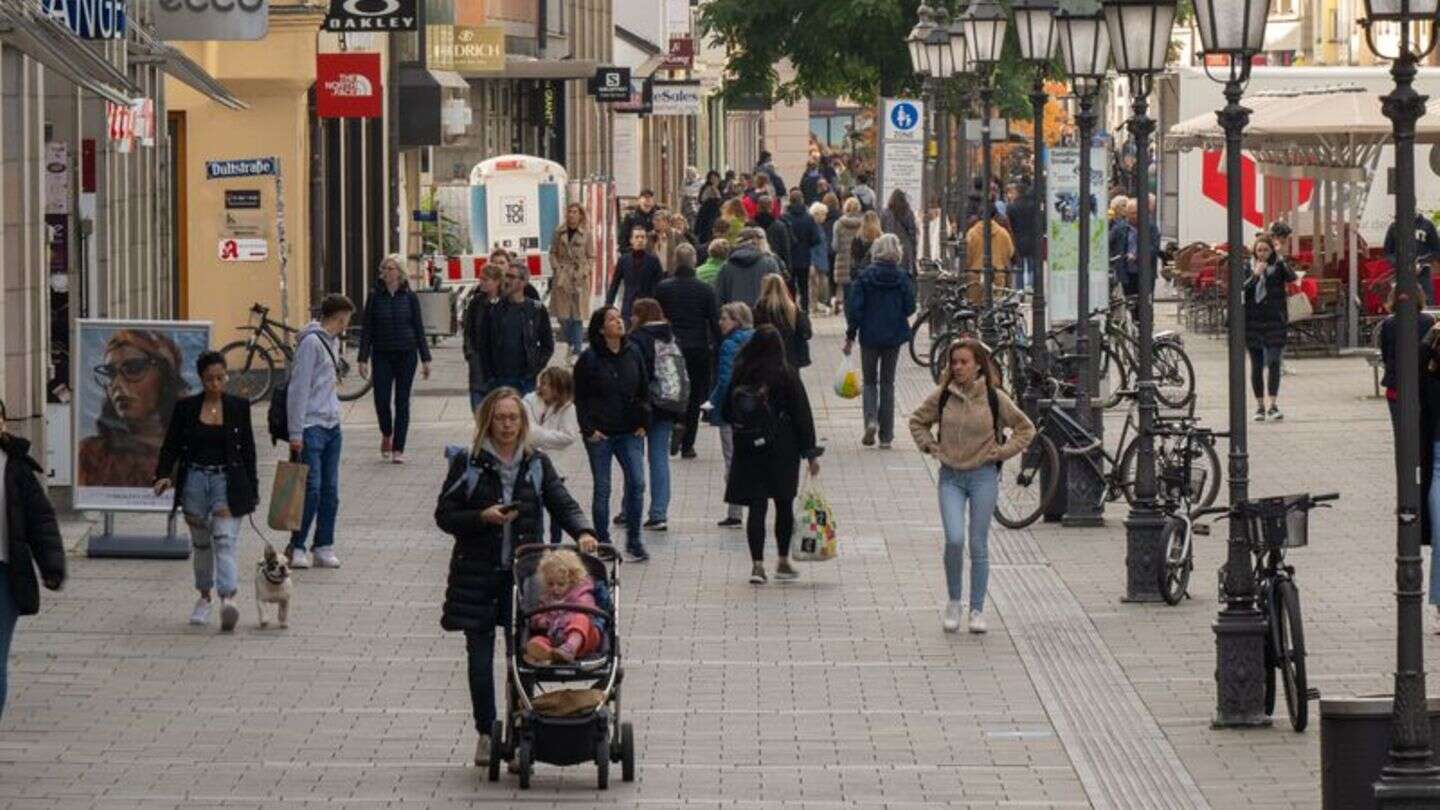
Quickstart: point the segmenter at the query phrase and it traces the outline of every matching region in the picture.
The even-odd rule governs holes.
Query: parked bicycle
[[[1234,509],[1219,507],[1197,510],[1195,517],[1218,514],[1243,522],[1245,537],[1255,561],[1254,576],[1256,581],[1257,605],[1266,618],[1265,647],[1265,706],[1267,714],[1274,714],[1277,676],[1281,682],[1292,727],[1297,732],[1303,732],[1308,724],[1308,702],[1319,697],[1319,691],[1307,686],[1304,637],[1298,589],[1294,579],[1295,568],[1285,563],[1285,549],[1305,546],[1308,542],[1308,513],[1312,509],[1339,498],[1339,493],[1316,495],[1304,493],[1241,501]],[[1225,601],[1225,565],[1219,571],[1221,602]],[[1208,534],[1208,526],[1195,526],[1197,534]]]
[[[1159,592],[1166,603],[1174,606],[1188,596],[1188,586],[1193,567],[1194,508],[1203,505],[1206,495],[1213,500],[1218,493],[1218,483],[1209,462],[1210,457],[1218,458],[1214,449],[1215,438],[1229,436],[1188,422],[1176,428],[1162,428],[1154,431],[1154,435],[1173,439],[1165,451],[1157,452],[1157,497],[1166,522],[1162,531],[1163,552],[1159,569]],[[1196,463],[1203,456],[1207,457],[1204,465]]]
[[[1139,338],[1129,314],[1129,302],[1125,299],[1115,299],[1106,307],[1094,313],[1106,315],[1099,350],[1099,372],[1104,394],[1101,405],[1107,409],[1115,407],[1122,401],[1117,393],[1134,385],[1138,378]],[[1185,351],[1182,336],[1176,330],[1161,330],[1154,333],[1152,347],[1152,375],[1156,385],[1156,398],[1160,404],[1170,408],[1185,408],[1194,396],[1195,376],[1193,364]],[[1068,324],[1051,331],[1046,339],[1052,354],[1060,351],[1059,336],[1074,333],[1075,324]]]
[[[220,351],[225,358],[229,377],[226,386],[227,393],[245,398],[253,404],[264,400],[287,372],[294,359],[293,339],[298,330],[282,322],[269,318],[269,308],[257,303],[250,308],[250,321],[237,329],[250,332],[249,338],[227,344]],[[338,396],[343,401],[355,401],[371,390],[372,381],[359,374],[358,365],[351,359],[358,354],[359,343],[358,330],[353,328],[341,334],[337,356]],[[283,360],[283,369],[276,369],[277,356]]]

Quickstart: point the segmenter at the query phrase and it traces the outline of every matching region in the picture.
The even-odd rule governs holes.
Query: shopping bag
[[[295,532],[300,530],[303,516],[308,472],[308,465],[281,460],[277,465],[273,486],[267,522],[270,528],[279,531]]]
[[[827,561],[837,556],[837,529],[833,513],[818,485],[810,478],[800,498],[799,513],[796,520],[799,536],[791,550],[792,559],[799,561]]]
[[[837,372],[834,383],[834,392],[843,399],[853,399],[860,396],[862,392],[862,380],[853,358],[853,354],[842,356],[842,361]]]
[[[1293,322],[1309,319],[1313,316],[1313,306],[1308,296],[1303,292],[1297,292],[1287,297],[1287,311],[1288,321]]]

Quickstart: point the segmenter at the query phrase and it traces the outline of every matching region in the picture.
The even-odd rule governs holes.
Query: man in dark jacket
[[[1432,300],[1434,296],[1431,267],[1432,262],[1440,259],[1440,233],[1432,222],[1424,215],[1417,212],[1414,225],[1415,253],[1417,264],[1416,270],[1420,287],[1425,294],[1427,300]],[[1397,234],[1396,223],[1391,223],[1385,235],[1383,249],[1386,258],[1394,268],[1398,263]]]
[[[1016,277],[1014,287],[1024,290],[1027,277],[1032,278],[1040,265],[1042,237],[1037,238],[1038,229],[1043,221],[1038,201],[1028,188],[1018,183],[1010,185],[1007,191],[1008,202],[1007,213],[1011,226],[1011,233],[1021,271]]]
[[[762,150],[759,155],[755,171],[766,175],[769,179],[775,199],[782,199],[786,196],[787,188],[782,178],[775,167],[771,153]]]
[[[655,231],[654,220],[657,211],[653,190],[645,189],[640,192],[636,205],[622,220],[618,233],[617,244],[622,245],[629,244],[632,231],[638,228],[648,233]]]
[[[660,283],[655,296],[670,323],[683,356],[690,383],[690,394],[680,433],[680,451],[683,458],[696,458],[694,447],[698,426],[700,406],[710,392],[712,359],[720,341],[718,300],[714,290],[696,277],[694,249],[686,244],[676,248],[676,266],[674,276]]]
[[[500,264],[491,261],[480,272],[480,276],[465,309],[462,320],[463,354],[467,364],[470,401],[472,412],[477,408],[489,389],[489,370],[485,368],[487,353],[481,349],[486,345],[489,313],[498,300],[502,271]]]
[[[864,431],[862,442],[865,446],[873,445],[878,430],[881,448],[889,448],[894,436],[894,398],[896,370],[900,348],[909,341],[909,317],[916,309],[915,288],[909,275],[899,264],[903,256],[903,246],[895,234],[884,234],[872,246],[873,264],[862,272],[852,284],[846,303],[847,332],[843,352],[848,356],[858,335],[861,346],[862,363]]]
[[[792,238],[789,259],[789,267],[792,287],[802,311],[809,312],[809,278],[810,260],[814,246],[821,243],[822,237],[818,225],[810,214],[803,194],[797,190],[791,192],[787,209],[783,218]]]
[[[613,306],[623,283],[624,293],[620,307],[622,317],[628,324],[634,302],[638,298],[653,297],[656,288],[664,274],[659,258],[647,250],[648,232],[638,228],[631,231],[629,237],[629,252],[620,257],[615,273],[607,292],[606,306]]]
[[[739,235],[739,245],[729,256],[716,277],[715,288],[719,304],[723,305],[736,300],[753,308],[760,295],[761,282],[765,275],[782,272],[775,258],[765,253],[761,247],[767,237],[759,228],[744,228]]]
[[[772,254],[779,266],[788,272],[793,240],[789,227],[784,222],[771,215],[772,199],[762,196],[757,201],[757,210],[752,220],[754,226],[764,231]]]
[[[818,158],[812,157],[808,162],[800,183],[799,189],[802,193],[802,201],[806,206],[820,199],[822,195],[820,189],[820,183],[826,179],[826,175],[822,172]]]
[[[55,592],[61,588],[66,576],[65,554],[55,514],[38,476],[42,469],[29,455],[29,442],[7,433],[5,403],[0,399],[0,505],[0,548],[4,553],[4,575],[0,577],[0,715],[3,715],[8,683],[8,658],[12,639],[19,616],[35,615],[39,609],[39,590],[36,573],[38,566],[44,587]]]
[[[534,391],[538,374],[549,362],[554,352],[554,338],[549,314],[544,305],[525,296],[525,288],[528,282],[528,274],[523,266],[511,263],[504,271],[502,279],[502,296],[489,313],[486,345],[482,348],[486,353],[485,366],[491,374],[491,387],[510,386],[524,394]]]

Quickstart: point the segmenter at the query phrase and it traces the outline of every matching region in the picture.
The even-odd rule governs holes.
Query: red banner
[[[317,115],[324,118],[377,118],[383,115],[383,90],[381,78],[381,58],[379,53],[319,53],[316,58]]]

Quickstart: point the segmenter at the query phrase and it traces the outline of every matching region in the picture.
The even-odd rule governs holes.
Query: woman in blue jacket
[[[719,428],[727,478],[731,467],[733,455],[733,431],[721,417],[724,402],[733,374],[735,361],[741,349],[754,334],[753,314],[749,306],[742,302],[730,302],[720,308],[719,325],[723,337],[717,352],[715,382],[706,405],[707,421]],[[743,523],[744,507],[727,503],[727,516],[716,525],[727,528],[739,528]]]
[[[897,362],[900,349],[909,339],[909,317],[916,309],[915,289],[908,273],[899,266],[904,252],[899,238],[892,233],[878,238],[870,250],[874,261],[852,285],[846,301],[847,335],[843,350],[848,357],[858,334],[862,355],[864,431],[861,444],[872,447],[878,430],[881,448],[889,449],[894,437],[894,393]]]
[[[403,258],[397,254],[385,257],[380,266],[380,276],[366,303],[358,358],[361,376],[368,376],[371,361],[374,368],[374,400],[382,438],[381,451],[382,459],[402,464],[408,430],[410,397],[418,359],[425,379],[430,376],[431,356],[425,333],[418,296],[409,288],[403,269]],[[392,419],[392,394],[394,399]]]

